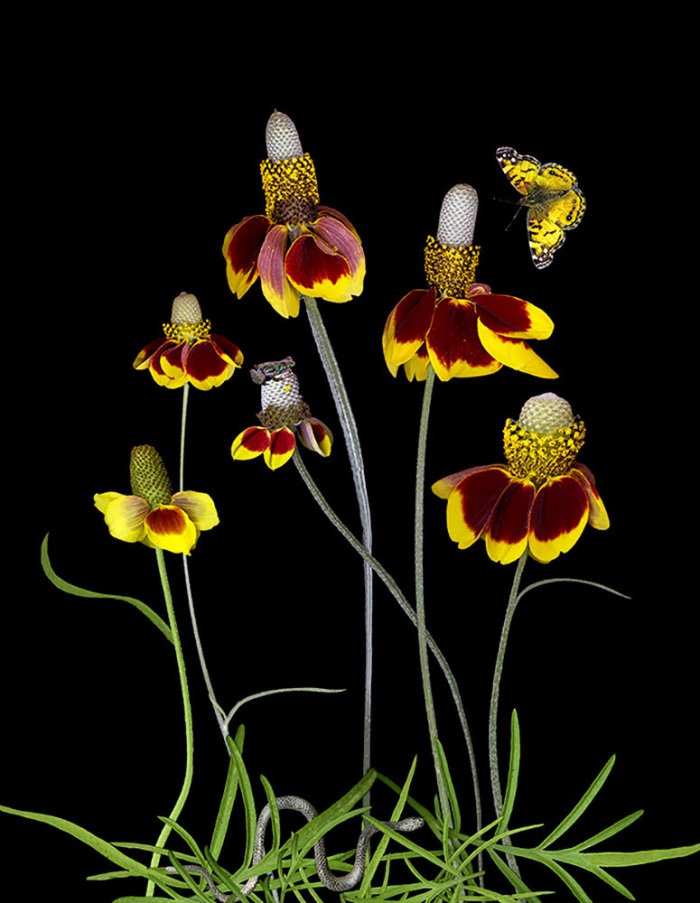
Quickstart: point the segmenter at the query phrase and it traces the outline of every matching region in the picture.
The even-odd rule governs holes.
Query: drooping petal
[[[359,240],[359,235],[351,222],[343,213],[334,208],[323,205],[318,205],[316,209],[319,217],[331,217],[339,221]]]
[[[285,258],[288,234],[286,226],[276,225],[270,229],[263,243],[258,260],[258,266],[263,294],[266,299],[280,315],[286,318],[298,316],[300,305],[299,293],[288,280],[285,265]]]
[[[310,228],[334,250],[343,256],[349,265],[351,276],[351,281],[348,290],[351,296],[361,295],[366,269],[365,255],[360,241],[354,229],[333,216],[321,216],[316,224]]]
[[[222,357],[217,346],[208,339],[196,342],[190,347],[185,361],[186,373],[189,380],[197,389],[206,390],[219,386],[235,372],[235,365],[226,358]]]
[[[133,366],[137,369],[148,368],[155,382],[159,385],[169,388],[180,388],[187,380],[186,374],[181,364],[181,357],[184,343],[178,341],[161,339],[155,349],[156,343],[152,343],[143,350],[136,359]],[[167,373],[163,368],[163,360],[167,354],[175,361],[175,365],[169,365]],[[148,357],[144,356],[149,350],[153,349]]]
[[[194,524],[198,531],[206,531],[219,524],[219,517],[213,500],[209,494],[193,491],[182,491],[172,495],[172,504],[184,510]]]
[[[292,244],[286,256],[286,273],[293,286],[305,295],[335,302],[344,302],[350,300],[352,296],[350,290],[353,281],[351,268],[345,257],[337,252],[313,233],[306,233],[298,237]]]
[[[265,462],[270,469],[275,470],[285,464],[291,457],[294,452],[296,445],[296,440],[294,431],[287,427],[282,427],[271,432],[269,446],[264,452],[264,458]]]
[[[455,487],[468,475],[477,471],[483,470],[485,466],[477,466],[460,471],[447,476],[433,483],[431,487],[432,492],[440,498],[447,499]]]
[[[510,482],[498,500],[493,510],[485,531],[486,550],[491,560],[505,564],[511,563],[521,557],[528,545],[530,515],[536,493],[534,484],[530,481],[511,478]]]
[[[167,350],[160,353],[158,362],[162,371],[168,382],[163,384],[171,388],[178,388],[183,385],[187,380],[186,358],[189,352],[189,347],[186,341],[173,342]]]
[[[475,293],[472,298],[476,306],[478,318],[493,332],[513,338],[534,339],[547,339],[551,334],[554,327],[553,321],[543,310],[524,300],[508,295]]]
[[[306,420],[301,422],[297,428],[297,434],[299,439],[305,447],[326,457],[330,454],[333,439],[330,429],[318,419],[310,417]]]
[[[432,323],[435,310],[436,297],[435,286],[426,289],[413,290],[403,297],[389,314],[383,331],[382,342],[385,360],[390,372],[395,376],[399,366],[410,360],[424,342]]]
[[[579,481],[571,476],[565,475],[551,479],[539,489],[533,505],[530,521],[530,552],[535,559],[541,562],[548,562],[557,557],[560,553],[569,551],[579,538],[588,521],[589,509],[587,493]]]
[[[189,554],[196,543],[198,535],[197,529],[185,511],[174,505],[160,505],[150,512],[145,519],[145,530],[147,538],[156,546],[170,552]]]
[[[242,431],[234,440],[232,444],[231,451],[232,457],[236,460],[248,460],[257,457],[268,449],[270,445],[271,437],[270,431],[263,427],[259,426],[253,426]]]
[[[459,545],[460,549],[469,547],[481,536],[501,495],[509,485],[511,480],[510,474],[505,466],[497,464],[473,468],[455,487],[448,497],[447,508],[447,525],[450,538]]]
[[[111,535],[120,540],[132,543],[142,540],[145,536],[145,521],[150,509],[148,502],[137,496],[111,492],[94,495],[94,504],[104,516],[106,524]]]
[[[169,342],[162,337],[151,342],[140,351],[132,365],[134,369],[146,369],[149,365],[150,359],[165,345]]]
[[[426,346],[423,344],[410,360],[403,365],[405,374],[409,382],[415,380],[419,382],[426,380],[428,368],[430,364],[430,360]]]
[[[447,297],[439,301],[426,341],[431,363],[439,379],[444,381],[456,377],[468,377],[485,375],[498,371],[502,365],[482,346],[477,328],[477,318],[474,306],[471,302]]]
[[[501,365],[542,378],[558,379],[558,374],[540,357],[532,349],[528,342],[520,339],[513,339],[501,336],[489,330],[480,319],[478,325],[478,333],[481,344]]]
[[[264,215],[257,215],[244,218],[226,234],[223,244],[222,251],[226,261],[226,269],[229,286],[232,292],[240,299],[254,283],[258,276],[258,257],[266,234],[271,225],[270,221]]]
[[[602,499],[595,486],[595,479],[591,471],[584,465],[577,462],[575,466],[570,472],[570,476],[579,481],[587,494],[589,506],[589,517],[588,522],[594,529],[604,530],[609,528],[610,522],[606,509],[603,503]]]
[[[242,366],[244,358],[243,354],[239,348],[226,337],[211,333],[208,340],[215,346],[219,355],[230,363],[238,367]]]

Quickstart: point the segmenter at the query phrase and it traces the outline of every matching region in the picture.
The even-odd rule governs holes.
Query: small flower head
[[[396,306],[387,319],[382,339],[386,364],[393,376],[402,365],[408,379],[425,380],[429,363],[441,380],[486,375],[506,366],[545,378],[554,378],[558,375],[532,350],[527,340],[548,338],[553,329],[553,322],[542,310],[519,298],[492,293],[489,286],[474,282],[480,250],[472,241],[478,203],[477,195],[472,186],[461,184],[453,187],[444,198],[436,237],[428,237],[425,249],[425,271],[429,288],[410,291]]]
[[[260,386],[262,409],[257,417],[263,426],[252,426],[241,432],[232,443],[231,453],[234,460],[246,460],[262,455],[269,469],[275,470],[289,460],[294,452],[297,439],[309,449],[325,457],[331,453],[332,435],[328,427],[319,420],[311,416],[310,410],[300,393],[297,377],[291,369],[296,365],[291,356],[281,360],[258,364],[251,372],[251,379]]]
[[[170,322],[163,325],[165,337],[149,343],[139,354],[132,365],[138,370],[148,369],[157,384],[170,388],[179,388],[188,382],[198,389],[207,390],[220,385],[232,376],[236,368],[242,365],[243,355],[237,346],[224,337],[211,333],[211,322],[202,318],[200,305],[196,297],[188,293],[181,293],[173,301]]]
[[[196,543],[200,532],[215,527],[220,522],[213,501],[208,494],[190,491],[173,493],[168,473],[159,454],[152,446],[144,445],[132,448],[130,466],[132,495],[113,492],[101,493],[94,496],[95,507],[103,514],[111,536],[126,542],[141,542],[148,546],[189,555]]]
[[[507,420],[504,430],[504,447],[507,465],[495,464],[470,468],[439,480],[431,487],[437,496],[447,499],[447,525],[450,538],[462,548],[467,548],[480,538],[485,540],[488,555],[492,560],[505,564],[515,561],[527,550],[532,557],[541,562],[549,562],[574,546],[587,524],[601,530],[609,528],[609,519],[591,472],[576,459],[584,443],[585,425],[573,414],[569,403],[550,392],[528,399],[523,407],[518,421]]]
[[[315,168],[311,157],[303,151],[296,128],[288,116],[275,110],[267,124],[266,137],[268,157],[260,164],[267,213],[244,218],[226,234],[223,246],[228,281],[232,292],[241,298],[260,276],[263,295],[278,313],[286,318],[299,315],[301,294],[336,302],[344,302],[361,293],[365,274],[365,259],[359,237],[351,223],[338,210],[320,205]]]

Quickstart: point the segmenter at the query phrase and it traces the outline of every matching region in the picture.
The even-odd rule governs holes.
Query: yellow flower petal
[[[95,505],[104,515],[110,534],[120,540],[133,543],[141,540],[146,536],[145,521],[150,509],[148,503],[143,499],[137,496],[110,492],[112,493],[95,494],[94,499]]]
[[[172,495],[172,504],[184,510],[199,531],[209,530],[219,524],[219,517],[212,498],[209,494],[193,491],[183,491]]]
[[[160,505],[148,514],[144,524],[146,537],[156,546],[170,552],[189,554],[196,543],[198,535],[197,528],[183,509],[174,505]]]
[[[535,353],[526,341],[510,339],[498,335],[490,330],[479,319],[478,324],[478,334],[483,346],[490,355],[502,364],[511,368],[543,378],[558,378],[558,374]]]

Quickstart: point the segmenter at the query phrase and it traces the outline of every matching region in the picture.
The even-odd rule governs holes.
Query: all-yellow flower
[[[208,530],[220,523],[213,499],[206,493],[187,491],[174,493],[164,464],[156,449],[148,445],[133,447],[131,454],[130,471],[132,494],[126,495],[116,492],[97,493],[94,497],[95,506],[103,514],[110,534],[116,538],[129,543],[141,542],[150,547],[158,547],[170,552],[189,554],[194,547],[201,531]]]

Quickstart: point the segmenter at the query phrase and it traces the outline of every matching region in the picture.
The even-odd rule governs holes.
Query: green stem
[[[189,393],[189,383],[185,383],[183,388],[181,420],[180,440],[179,475],[179,492],[184,491],[184,469],[185,447],[186,424]]]
[[[423,689],[424,701],[431,747],[443,820],[450,816],[449,798],[446,785],[438,757],[438,734],[429,667],[425,606],[424,575],[424,515],[425,469],[429,414],[435,377],[434,368],[429,364],[427,370],[419,430],[416,473],[414,537],[415,587],[419,658]]]
[[[392,576],[352,533],[340,519],[325,498],[313,480],[305,466],[298,449],[292,458],[299,473],[313,497],[325,515],[351,546],[369,565],[390,592],[411,622],[417,627],[417,618],[416,614]],[[449,686],[455,705],[468,752],[475,795],[476,818],[477,830],[482,828],[482,809],[474,746],[458,684],[443,654],[428,631],[426,631],[427,646],[440,667]]]
[[[175,651],[182,698],[185,732],[186,760],[185,773],[181,790],[169,816],[175,822],[178,818],[186,801],[192,784],[194,740],[191,703],[189,693],[184,657],[163,552],[160,548],[155,548],[156,557],[165,601],[169,624],[172,634],[172,640]],[[172,828],[165,824],[156,842],[156,847],[163,847]],[[157,868],[160,860],[160,854],[154,851],[151,861],[151,868]],[[153,896],[155,888],[153,882],[149,880],[146,891],[146,896]]]
[[[364,547],[371,552],[372,546],[371,514],[363,460],[357,427],[339,366],[331,343],[315,299],[302,295],[312,332],[322,364],[325,370],[345,439],[358,503]],[[364,564],[365,609],[365,683],[363,745],[363,774],[370,770],[371,760],[372,685],[373,679],[373,601],[372,568],[365,559]],[[369,805],[369,794],[363,804]]]
[[[489,742],[489,760],[491,787],[496,815],[500,817],[503,807],[503,799],[499,772],[498,757],[498,738],[497,733],[498,707],[505,652],[513,616],[519,600],[519,590],[523,572],[528,555],[527,550],[518,561],[512,584],[507,608],[504,618],[495,666],[490,704],[488,736]]]

